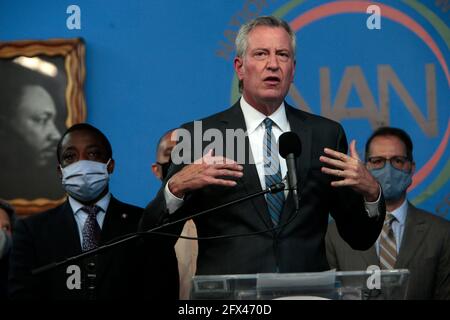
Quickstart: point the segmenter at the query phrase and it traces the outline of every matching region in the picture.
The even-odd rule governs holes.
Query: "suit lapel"
[[[312,148],[312,133],[308,124],[299,112],[298,112],[292,107],[285,103],[286,115],[289,122],[291,131],[297,134],[300,139],[302,147],[302,151],[300,155],[296,160],[296,166],[298,185],[300,200],[305,181],[311,164]],[[283,212],[280,218],[280,223],[282,224],[288,221],[295,209],[291,193],[290,191],[286,200]]]
[[[122,212],[121,207],[118,202],[114,197],[111,197],[107,210],[101,233],[101,240],[100,245],[106,244],[105,243],[123,235],[127,232],[128,216],[127,212]],[[112,249],[108,249],[100,253],[101,259],[98,259],[102,262],[100,264],[99,262],[97,274],[98,280],[100,282],[103,276],[107,266],[109,265],[112,258],[114,254],[114,248]],[[137,232],[137,229],[130,232]]]
[[[251,148],[248,137],[246,134],[245,140],[246,150],[247,154],[243,168],[244,179],[242,180],[248,195],[262,190],[259,177],[253,158]],[[222,129],[223,134],[225,134],[225,129],[238,129],[240,128],[247,132],[244,116],[241,109],[239,101],[227,112],[224,112],[221,121],[224,127]],[[256,212],[264,224],[268,229],[273,227],[264,196],[259,196],[250,200]]]
[[[302,114],[292,107],[285,103],[286,115],[290,125],[291,131],[295,132],[300,138],[302,145],[302,151],[300,156],[296,161],[296,166],[300,195],[307,177],[308,171],[311,165],[312,147],[312,134],[311,129]],[[239,101],[227,112],[223,113],[222,122],[224,126],[221,132],[225,133],[225,129],[235,128],[233,129],[241,128],[246,131],[245,121]],[[248,194],[262,190],[260,183],[255,183],[255,181],[259,181],[259,177],[254,161],[247,161],[248,157],[252,157],[252,153],[250,150],[244,166],[244,184]],[[262,195],[251,200],[255,210],[267,228],[273,228],[265,199]],[[285,223],[294,212],[294,208],[291,194],[289,194],[286,200],[282,215],[279,223]],[[246,144],[251,149],[248,136],[246,136]]]
[[[56,213],[55,226],[55,230],[56,234],[55,239],[53,239],[64,245],[56,245],[57,249],[58,248],[62,250],[56,255],[61,258],[66,258],[77,255],[81,252],[81,245],[79,233],[77,223],[76,223],[72,209],[68,201],[66,201],[61,207],[60,211]]]
[[[417,248],[423,243],[423,238],[425,237],[427,230],[429,226],[424,219],[420,218],[416,213],[416,208],[412,204],[408,203],[408,208],[407,215],[405,223],[404,233],[400,249],[395,266],[396,268],[400,268],[408,266],[409,262],[417,252]]]
[[[422,242],[428,228],[426,221],[420,218],[416,213],[416,209],[412,204],[408,203],[408,211],[405,223],[404,233],[399,253],[396,261],[395,268],[398,269],[407,267],[410,261],[416,253],[418,248]],[[368,265],[379,265],[379,259],[376,252],[375,245],[368,250],[361,252],[361,255]]]
[[[111,197],[110,203],[109,203],[105,217],[101,233],[101,243],[103,244],[120,235],[120,219],[118,210],[117,206],[117,202],[114,197]]]
[[[305,182],[308,171],[311,165],[312,149],[312,134],[311,129],[309,125],[305,119],[300,113],[296,112],[297,110],[287,104],[286,105],[286,114],[290,125],[291,131],[297,134],[301,141],[302,151],[300,155],[296,160],[296,167],[298,179],[299,187],[300,191],[301,190]]]
[[[244,176],[249,177],[244,180],[244,185],[248,194],[263,191],[259,182],[260,181],[259,176],[257,172],[255,164],[249,164],[247,161],[244,167]],[[251,201],[253,205],[255,210],[267,228],[269,229],[273,227],[271,219],[269,213],[266,200],[264,196],[259,196],[252,199]]]

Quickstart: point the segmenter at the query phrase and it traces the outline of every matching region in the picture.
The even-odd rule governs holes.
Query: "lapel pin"
[[[121,215],[122,219],[126,219],[128,215],[126,214],[128,213],[124,213]]]

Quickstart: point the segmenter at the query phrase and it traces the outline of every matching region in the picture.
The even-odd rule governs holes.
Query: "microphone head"
[[[285,132],[279,136],[279,151],[280,155],[284,158],[286,158],[288,154],[294,154],[295,159],[296,158],[300,155],[302,150],[301,141],[297,134],[293,132],[289,131],[290,132]]]

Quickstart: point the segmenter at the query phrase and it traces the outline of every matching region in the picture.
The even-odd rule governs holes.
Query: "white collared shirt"
[[[262,189],[265,189],[265,182],[263,156],[263,141],[265,130],[265,125],[262,123],[266,116],[254,108],[241,96],[240,102],[241,108],[243,113],[250,145],[260,181]],[[290,131],[290,125],[287,119],[284,101],[283,101],[279,108],[268,117],[276,124],[271,128],[278,142],[279,137],[283,132]],[[169,189],[167,181],[165,186],[164,195],[168,212],[172,213],[174,212],[183,205],[184,200],[173,195]],[[381,186],[378,199],[373,202],[365,202],[365,208],[369,217],[374,217],[379,215],[378,208],[378,204],[381,197]],[[285,177],[287,172],[286,160],[279,155],[282,178]],[[285,191],[285,196],[287,196],[288,191]]]
[[[243,113],[248,135],[250,146],[262,189],[265,189],[265,182],[263,152],[263,142],[265,131],[265,126],[263,122],[266,116],[251,106],[242,96],[240,100],[241,109]],[[282,133],[290,130],[290,126],[286,116],[284,101],[279,108],[268,117],[276,124],[272,126],[272,131],[277,141]],[[170,192],[167,181],[165,188],[164,194],[166,202],[166,206],[169,213],[173,213],[183,205],[183,199],[177,197]],[[281,173],[282,177],[285,177],[287,172],[286,160],[279,155]],[[288,192],[286,189],[285,193],[285,197],[287,197]]]
[[[86,205],[84,205],[70,196],[68,195],[69,203],[73,211],[74,217],[76,221],[79,233],[80,242],[82,246],[83,241],[82,232],[84,225],[89,214],[81,209]],[[111,198],[111,193],[109,192],[97,202],[94,204],[101,208],[96,217],[96,218],[101,230],[103,225],[107,209],[109,205]]]
[[[405,199],[401,206],[390,213],[396,218],[392,223],[392,228],[396,242],[396,246],[397,254],[399,253],[404,231],[408,207],[408,201]],[[380,234],[380,235],[378,239],[377,238],[376,247],[377,255],[379,255],[379,245],[381,233]],[[388,214],[388,212],[385,213]]]
[[[277,142],[278,142],[280,135],[285,132],[290,131],[290,126],[286,116],[284,101],[275,112],[268,116],[267,116],[250,106],[243,96],[242,96],[240,101],[241,109],[243,113],[250,145],[261,185],[262,190],[266,188],[265,181],[264,162],[263,145],[263,141],[265,133],[265,126],[263,122],[267,117],[271,119],[274,123],[272,130]],[[287,167],[285,159],[278,154],[281,171],[281,175],[284,179],[287,173]],[[287,197],[287,190],[285,195]]]

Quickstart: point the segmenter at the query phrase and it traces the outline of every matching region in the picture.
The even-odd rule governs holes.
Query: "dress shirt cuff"
[[[165,187],[164,194],[167,209],[169,213],[170,214],[171,214],[177,210],[183,205],[184,201],[184,199],[176,197],[176,196],[172,194],[168,186],[170,182],[167,182]]]
[[[380,184],[379,187],[379,196],[377,200],[373,202],[371,202],[365,201],[365,206],[366,212],[370,218],[378,217],[379,216],[379,212],[378,207],[379,209],[379,203],[381,196],[381,194],[382,190]]]

